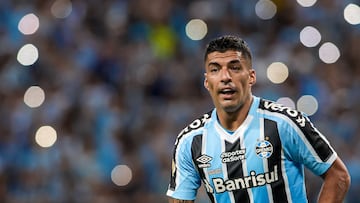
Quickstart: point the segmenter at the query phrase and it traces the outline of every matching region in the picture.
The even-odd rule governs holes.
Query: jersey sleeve
[[[287,151],[293,160],[299,163],[303,164],[312,172],[317,175],[321,175],[325,173],[330,167],[337,157],[336,153],[326,138],[315,128],[313,124],[307,116],[299,112],[298,117],[287,124],[290,124],[285,127],[281,126],[287,130],[286,142],[284,145]]]
[[[189,137],[178,139],[175,145],[173,157],[172,162],[172,167],[170,183],[167,191],[167,195],[171,197],[176,199],[187,200],[193,200],[196,198],[197,190],[201,185],[201,181],[198,173],[193,163],[191,153],[191,141]]]

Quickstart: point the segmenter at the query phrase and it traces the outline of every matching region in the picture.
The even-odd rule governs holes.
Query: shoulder
[[[188,134],[203,127],[211,118],[212,112],[214,110],[212,110],[206,113],[194,120],[184,128],[181,131],[178,135],[178,137],[180,137],[186,134]]]
[[[177,136],[175,143],[174,150],[174,154],[175,156],[179,155],[184,156],[188,156],[190,153],[190,149],[194,138],[195,136],[203,134],[205,124],[210,121],[212,113],[212,111],[206,113],[194,120],[184,128],[183,128]],[[188,157],[189,159],[190,161],[190,157]]]
[[[205,125],[211,118],[213,110],[212,110],[208,112],[199,117],[194,120],[184,128],[181,130],[177,137],[176,142],[177,143],[180,141],[178,140],[183,140],[187,138],[185,137],[191,137],[202,133],[203,128]]]
[[[299,127],[305,127],[306,123],[309,122],[309,121],[305,114],[297,110],[287,106],[285,106],[279,103],[272,101],[264,99],[260,99],[259,107],[258,107],[260,111],[261,111],[268,116],[275,119],[280,119],[289,123],[297,125]]]

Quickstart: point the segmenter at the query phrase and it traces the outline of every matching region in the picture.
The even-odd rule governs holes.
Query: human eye
[[[230,66],[229,69],[233,71],[236,71],[237,72],[241,70],[241,67],[237,65],[232,65],[234,66]]]
[[[210,66],[209,68],[209,72],[214,73],[215,73],[219,71],[219,67],[215,66]]]

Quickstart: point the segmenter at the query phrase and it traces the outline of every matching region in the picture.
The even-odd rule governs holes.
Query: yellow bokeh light
[[[284,82],[288,77],[289,73],[288,68],[284,63],[278,62],[273,62],[267,69],[267,76],[270,81],[276,84],[279,84]]]
[[[57,134],[55,130],[55,129],[50,126],[41,126],[37,131],[35,136],[35,140],[38,145],[45,148],[53,146],[57,139]]]
[[[186,34],[190,39],[195,40],[199,40],[203,39],[206,35],[208,31],[207,26],[207,25],[203,20],[199,19],[191,19],[187,24],[185,28]]]

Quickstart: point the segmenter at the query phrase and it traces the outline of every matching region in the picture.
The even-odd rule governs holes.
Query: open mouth
[[[224,90],[220,90],[220,94],[229,95],[233,95],[235,92],[235,90],[231,89],[222,89]]]

